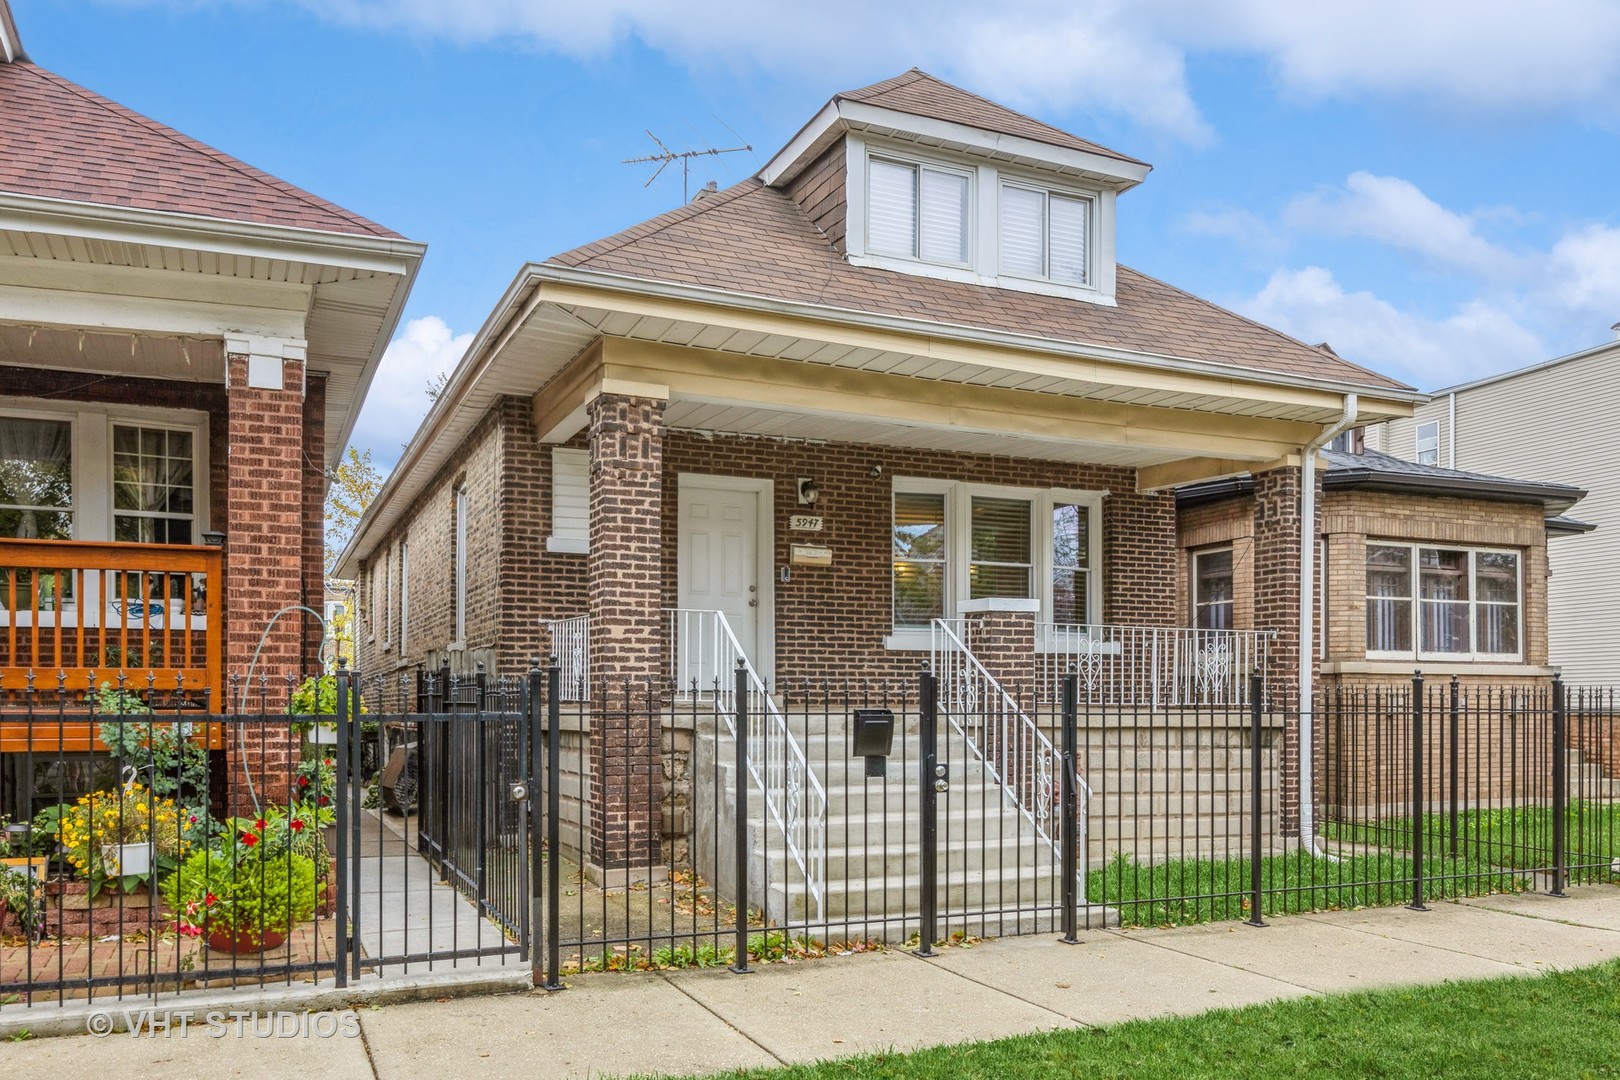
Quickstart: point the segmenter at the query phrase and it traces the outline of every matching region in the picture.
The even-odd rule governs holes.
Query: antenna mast
[[[648,129],[645,134],[660,148],[661,153],[624,160],[623,164],[649,163],[658,162],[658,167],[643,186],[648,188],[671,162],[679,161],[682,165],[683,181],[683,204],[689,200],[689,163],[692,158],[740,152],[752,152],[751,144],[728,148],[709,148],[694,150],[672,151]]]

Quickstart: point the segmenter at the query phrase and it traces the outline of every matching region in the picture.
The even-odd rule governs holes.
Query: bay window
[[[1369,656],[1380,658],[1518,658],[1520,654],[1520,558],[1518,552],[1486,549],[1448,548],[1411,544],[1369,543],[1367,550],[1367,647]]]
[[[1099,556],[1095,548],[1100,495],[1086,492],[991,487],[957,482],[901,479],[895,481],[892,512],[892,606],[894,647],[925,647],[932,619],[954,617],[959,601],[990,598],[1039,599],[1043,621],[1085,625],[1097,609],[1095,570]]]

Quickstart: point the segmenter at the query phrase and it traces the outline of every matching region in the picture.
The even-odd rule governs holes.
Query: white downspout
[[[1316,508],[1315,480],[1317,453],[1340,433],[1354,424],[1358,414],[1358,395],[1346,394],[1341,416],[1303,448],[1300,505],[1301,509],[1298,698],[1300,709],[1300,837],[1315,850],[1312,778],[1314,663]]]

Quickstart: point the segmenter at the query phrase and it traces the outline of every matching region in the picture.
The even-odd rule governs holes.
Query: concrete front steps
[[[747,826],[751,847],[749,898],[776,925],[801,926],[814,936],[833,941],[872,938],[898,943],[919,932],[922,848],[920,741],[915,732],[898,732],[884,778],[866,778],[864,759],[851,758],[843,715],[817,716],[813,735],[798,737],[810,768],[823,785],[827,798],[822,899],[818,905],[774,822],[767,822],[763,797],[749,782]],[[949,788],[938,796],[938,932],[988,936],[1057,930],[1060,925],[1061,877],[1058,854],[963,743],[941,731],[941,756],[949,769]],[[697,821],[718,820],[718,849],[700,835],[695,851],[732,851],[735,810],[734,744],[728,735],[703,734],[694,746],[694,775],[708,777],[718,763],[721,806],[698,808]],[[717,866],[703,871],[726,897],[735,895],[734,874],[723,853]],[[1081,925],[1117,925],[1117,914],[1081,905]],[[802,796],[808,813],[809,791]]]

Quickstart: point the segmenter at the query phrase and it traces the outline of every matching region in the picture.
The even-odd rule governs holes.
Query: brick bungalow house
[[[274,613],[292,605],[321,608],[325,471],[342,452],[415,275],[425,247],[95,94],[34,63],[24,52],[8,6],[0,0],[0,438],[0,693],[6,703],[80,701],[89,682],[129,677],[134,686],[225,709],[230,675],[243,675]],[[25,808],[31,783],[18,751],[33,749],[39,762],[90,749],[89,725],[30,724],[0,715],[1,811]],[[316,669],[320,625],[294,612],[265,637],[257,671],[277,676]]]
[[[356,532],[338,571],[360,581],[358,662],[372,674],[427,664],[511,674],[555,650],[579,686],[589,679],[708,686],[739,655],[762,682],[914,675],[943,637],[969,642],[990,672],[1006,683],[1040,673],[1043,655],[1108,655],[1119,692],[1154,669],[1143,649],[1181,650],[1159,695],[1187,695],[1215,637],[1188,638],[1175,488],[1239,473],[1252,478],[1252,630],[1224,632],[1220,654],[1229,673],[1263,661],[1273,676],[1292,681],[1300,648],[1301,552],[1315,547],[1300,504],[1318,485],[1316,449],[1351,424],[1407,415],[1421,396],[1408,387],[1115,263],[1117,197],[1147,178],[1149,166],[915,71],[834,98],[754,177],[625,231],[521,269],[481,329]],[[655,775],[656,731],[597,731],[591,750],[596,775]],[[632,850],[597,850],[602,865],[635,860]]]

